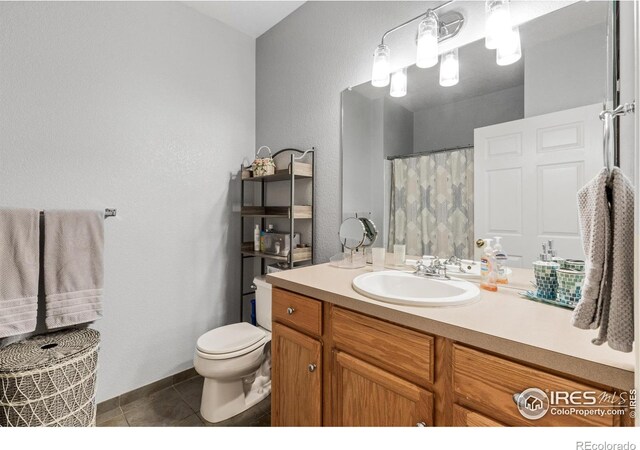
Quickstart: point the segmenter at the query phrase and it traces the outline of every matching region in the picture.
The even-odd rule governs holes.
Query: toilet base
[[[217,423],[226,420],[243,412],[255,405],[267,397],[271,391],[271,383],[268,377],[258,376],[250,385],[246,380],[232,380],[226,381],[208,378],[205,378],[203,389],[200,412],[203,418],[207,421],[213,423]]]

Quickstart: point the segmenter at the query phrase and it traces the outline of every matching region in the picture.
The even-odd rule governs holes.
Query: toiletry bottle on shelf
[[[502,246],[501,241],[501,237],[497,236],[493,239],[495,239],[495,243],[493,249],[495,253],[496,267],[496,282],[500,284],[508,284],[507,267],[507,256]]]
[[[490,291],[498,291],[497,281],[495,253],[491,245],[493,239],[485,239],[486,245],[484,253],[481,259],[481,281],[480,288]]]
[[[254,251],[258,252],[262,249],[260,247],[261,237],[260,226],[257,224],[255,225],[254,234]]]
[[[263,252],[264,252],[265,248],[265,231],[261,231],[260,234],[260,251]]]

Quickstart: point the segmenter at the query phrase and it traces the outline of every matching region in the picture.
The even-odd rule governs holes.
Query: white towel
[[[580,328],[599,328],[598,337],[593,340],[593,344],[600,345],[606,342],[613,349],[624,352],[633,351],[634,331],[633,301],[634,287],[633,279],[634,255],[634,188],[619,168],[612,168],[610,185],[606,187],[606,172],[602,172],[578,193],[581,228],[587,261],[587,270],[582,299],[577,306],[573,316],[573,324]],[[603,257],[604,264],[600,273],[599,265]],[[602,185],[602,177],[604,173],[605,181],[604,189]],[[599,284],[597,278],[597,272],[601,277]]]
[[[37,318],[37,300],[39,276],[39,211],[31,209],[0,209],[0,338],[32,332],[36,328]]]
[[[104,211],[45,211],[44,271],[46,302],[46,326],[51,329],[95,321],[102,316],[103,270],[104,226]]]

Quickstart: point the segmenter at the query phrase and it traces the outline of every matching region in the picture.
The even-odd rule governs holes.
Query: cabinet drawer
[[[273,289],[272,308],[272,320],[288,325],[305,332],[318,336],[322,335],[322,302],[287,291],[279,289]]]
[[[530,420],[521,415],[515,402],[513,396],[529,388],[537,388],[546,392],[596,392],[599,396],[602,390],[511,361],[458,345],[454,345],[453,354],[453,387],[457,402],[471,405],[474,409],[487,414],[509,425],[526,426],[614,426],[620,421],[613,415],[595,416],[586,416],[574,414],[568,415],[553,414],[550,410],[539,420]]]
[[[354,312],[335,307],[332,311],[331,324],[332,338],[335,345],[362,359],[367,360],[384,369],[422,386],[430,386],[433,382],[433,357],[434,339],[430,336]]]
[[[475,412],[455,404],[453,407],[453,426],[458,427],[504,427],[501,423]]]

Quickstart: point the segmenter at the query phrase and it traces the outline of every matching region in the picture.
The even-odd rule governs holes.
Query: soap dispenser
[[[495,243],[493,249],[495,253],[496,265],[496,282],[500,284],[508,284],[507,267],[507,254],[505,253],[501,243],[501,237],[496,235],[495,239]]]
[[[481,282],[480,287],[488,291],[498,291],[497,282],[496,263],[495,252],[491,245],[492,243],[492,239],[485,239],[486,245],[484,253],[481,259]]]

